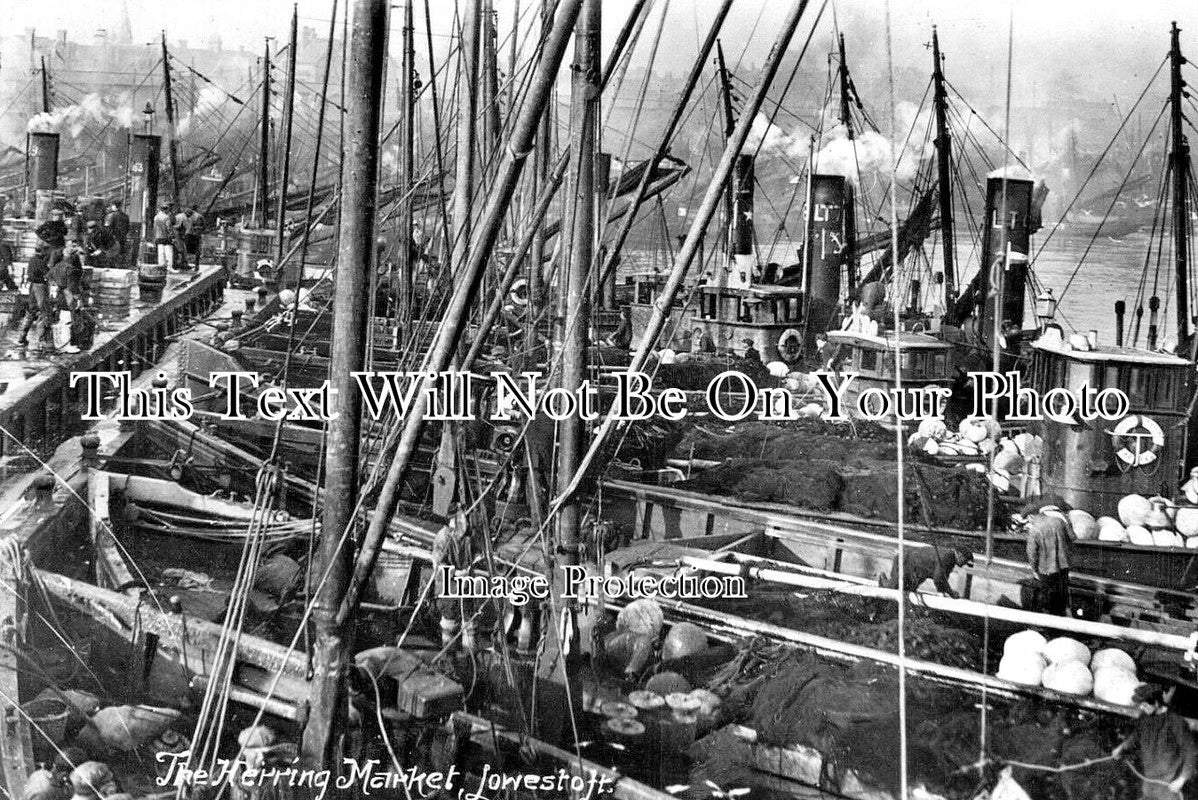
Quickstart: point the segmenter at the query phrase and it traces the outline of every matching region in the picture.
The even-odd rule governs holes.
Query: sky
[[[1013,17],[1015,32],[1015,55],[1020,69],[1073,64],[1079,77],[1093,74],[1093,66],[1109,61],[1124,64],[1142,50],[1164,50],[1170,20],[1177,19],[1192,37],[1193,50],[1198,51],[1198,3],[1193,0],[1040,0],[893,0],[890,4],[895,61],[899,65],[919,60],[931,24],[937,24],[959,52],[968,53],[971,61],[1005,63],[1008,23]],[[263,36],[285,36],[292,4],[287,0],[205,0],[201,2],[164,2],[160,0],[127,0],[135,40],[149,41],[165,28],[169,38],[199,41],[211,33],[219,34],[226,47],[260,47]],[[98,28],[119,29],[121,0],[6,0],[1,16],[5,33],[15,33],[31,26],[46,34],[64,28],[76,39],[89,40]],[[766,43],[788,6],[786,0],[735,0],[727,27],[727,45]],[[878,41],[887,3],[883,0],[836,0],[825,13],[835,15],[851,39],[854,24],[871,24],[870,40],[858,44],[881,50],[885,42]],[[667,30],[691,46],[719,3],[715,0],[672,0]],[[326,29],[333,0],[298,0],[300,23]],[[632,4],[632,0],[604,0],[605,39],[611,39]],[[434,34],[443,39],[449,34],[455,3],[448,0],[432,0]],[[685,69],[687,47],[663,48],[659,58],[671,68]],[[510,22],[516,0],[495,0],[502,31]],[[417,30],[423,27],[423,0],[415,0]],[[524,13],[539,6],[538,0],[521,0]],[[813,1],[809,15],[818,8],[819,0]],[[398,28],[398,11],[391,25]]]

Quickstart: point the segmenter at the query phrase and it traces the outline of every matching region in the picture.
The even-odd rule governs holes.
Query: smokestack
[[[1021,328],[1024,320],[1026,288],[1030,247],[1029,219],[1031,215],[1034,183],[1030,180],[990,177],[987,181],[982,250],[985,256],[982,282],[984,296],[988,298],[991,290],[990,282],[996,261],[1003,270],[1001,320],[1008,321]],[[992,301],[988,299],[984,316],[986,332],[993,330]],[[1004,183],[1006,187],[1006,222],[1000,219],[1004,202]],[[1008,266],[1007,260],[1007,243],[1012,253],[1017,255]]]
[[[807,289],[809,314],[806,327],[809,346],[814,347],[815,334],[826,332],[832,324],[840,298],[841,276],[844,266],[851,262],[848,233],[852,228],[852,208],[848,203],[847,181],[843,176],[816,174],[811,176],[811,205],[808,214],[805,250],[807,257]]]
[[[151,228],[157,205],[161,140],[161,136],[150,134],[134,134],[132,138],[129,159],[129,173],[128,177],[129,197],[127,212],[130,218],[131,229],[141,231],[142,242],[153,241]]]
[[[741,154],[736,159],[732,178],[733,196],[729,249],[732,256],[754,256],[753,248],[754,228],[753,224],[755,160],[753,155]]]
[[[57,189],[59,143],[59,133],[29,133],[27,183],[32,191]]]

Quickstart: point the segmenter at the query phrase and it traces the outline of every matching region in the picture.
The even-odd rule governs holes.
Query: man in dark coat
[[[116,242],[117,250],[116,262],[118,266],[126,266],[128,262],[126,250],[128,246],[128,236],[130,228],[130,221],[128,216],[123,210],[119,200],[115,199],[110,203],[108,212],[104,220],[104,227]]]

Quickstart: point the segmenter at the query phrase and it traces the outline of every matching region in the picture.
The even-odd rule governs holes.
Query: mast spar
[[[1172,162],[1173,226],[1175,271],[1177,306],[1177,340],[1179,349],[1184,346],[1188,348],[1190,358],[1194,357],[1194,346],[1190,339],[1189,281],[1188,268],[1188,248],[1190,232],[1190,218],[1188,204],[1188,185],[1190,178],[1190,163],[1188,143],[1183,131],[1184,115],[1182,106],[1185,84],[1180,67],[1186,62],[1180,47],[1180,30],[1174,21],[1171,27],[1171,46],[1169,55],[1171,79],[1170,108],[1172,144],[1170,157]]]
[[[414,96],[413,84],[415,75],[413,13],[413,0],[405,0],[403,7],[402,51],[400,85],[401,115],[400,125],[398,190],[400,194],[398,214],[399,226],[396,261],[399,278],[399,291],[400,319],[412,319],[413,274],[411,258],[411,240],[413,224],[412,203],[410,189],[413,178]]]
[[[342,167],[338,253],[335,283],[329,383],[339,400],[339,414],[328,423],[324,489],[326,498],[322,518],[322,531],[312,572],[318,582],[313,621],[316,632],[310,714],[303,736],[302,751],[305,762],[330,770],[341,765],[336,746],[346,711],[344,677],[352,630],[337,612],[344,598],[353,557],[350,532],[355,506],[339,499],[357,497],[362,403],[352,373],[365,367],[366,325],[369,313],[368,279],[374,262],[380,126],[388,10],[388,0],[353,0],[345,118],[348,137]]]
[[[294,4],[291,22],[287,74],[284,99],[282,142],[282,158],[278,186],[278,203],[276,219],[276,269],[282,269],[284,251],[284,237],[286,218],[286,197],[290,174],[290,156],[292,136],[295,92],[298,39],[297,33],[298,17],[298,4]],[[302,275],[302,263],[299,268]]]
[[[161,37],[162,62],[164,83],[164,97],[167,125],[169,163],[171,172],[172,200],[177,206],[180,201],[181,197],[181,188],[179,184],[178,159],[176,134],[174,100],[172,90],[171,74],[165,32],[163,31]]]
[[[938,190],[944,272],[943,288],[945,309],[951,309],[955,299],[954,237],[951,177],[952,143],[947,120],[947,96],[942,66],[943,58],[940,51],[937,30],[933,25],[932,48],[934,62],[933,77],[934,89],[933,98],[937,133],[936,142],[938,181]]]
[[[256,228],[265,229],[268,224],[267,199],[269,180],[268,170],[269,158],[269,138],[271,90],[270,86],[271,80],[270,48],[268,39],[264,47],[259,146],[257,170],[257,202],[255,224]]]

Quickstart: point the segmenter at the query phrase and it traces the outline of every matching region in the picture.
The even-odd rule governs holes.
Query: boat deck
[[[205,264],[198,272],[170,273],[160,300],[142,300],[134,293],[128,316],[122,320],[99,320],[92,349],[77,354],[61,354],[48,350],[30,354],[16,345],[16,333],[9,330],[0,342],[0,469],[25,469],[30,450],[40,454],[49,453],[78,426],[81,410],[77,404],[82,395],[68,385],[71,372],[103,370],[128,371],[135,376],[158,363],[170,339],[188,325],[190,321],[204,315],[218,305],[225,288],[224,268]]]

